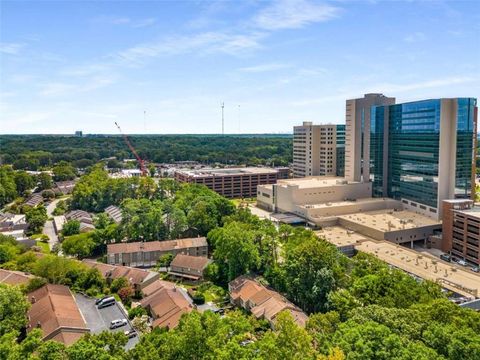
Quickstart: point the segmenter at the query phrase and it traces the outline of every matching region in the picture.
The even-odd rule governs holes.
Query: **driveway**
[[[124,318],[128,320],[128,316],[124,314],[118,303],[114,305],[99,310],[95,304],[95,299],[87,297],[81,294],[75,294],[76,301],[85,319],[87,326],[94,335],[103,331],[122,332],[132,329],[130,322],[125,326],[116,329],[110,330],[109,327],[112,320]],[[129,339],[125,347],[127,350],[132,348],[139,342],[139,336],[137,335],[136,337]]]
[[[45,224],[43,228],[42,233],[48,236],[50,240],[49,241],[49,245],[51,251],[54,247],[59,241],[57,234],[55,232],[53,222],[52,220],[48,220]]]

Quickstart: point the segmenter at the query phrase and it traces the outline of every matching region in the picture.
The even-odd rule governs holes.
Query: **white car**
[[[111,329],[115,329],[119,327],[121,327],[127,325],[127,320],[125,319],[118,319],[111,321],[110,328]]]

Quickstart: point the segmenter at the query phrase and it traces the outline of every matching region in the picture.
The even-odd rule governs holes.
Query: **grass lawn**
[[[200,285],[198,289],[204,294],[206,303],[207,302],[212,302],[216,303],[217,302],[224,301],[224,299],[227,293],[227,291],[221,287],[211,284],[203,284],[205,285]]]
[[[41,248],[43,253],[50,253],[50,249],[48,243],[43,242],[39,240],[36,241],[36,246],[40,247]]]
[[[238,207],[243,203],[252,204],[256,203],[256,198],[248,198],[244,199],[238,198],[236,199],[231,199],[231,200],[236,207]]]

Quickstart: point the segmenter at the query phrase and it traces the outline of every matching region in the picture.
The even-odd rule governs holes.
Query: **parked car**
[[[98,309],[102,309],[102,308],[114,305],[116,302],[115,298],[111,296],[106,298],[105,298],[100,301],[97,306],[98,306]]]
[[[479,273],[480,271],[480,269],[477,265],[476,267],[472,267],[471,270],[472,271],[476,273]]]
[[[460,260],[459,259],[458,264],[462,266],[466,266],[468,264],[464,261],[466,260]]]
[[[121,327],[127,325],[127,320],[125,319],[118,319],[111,321],[110,325],[110,329],[115,329],[119,327]]]
[[[450,255],[448,254],[441,254],[440,257],[440,259],[447,262],[451,262],[452,260]]]
[[[99,298],[95,300],[95,305],[97,305],[102,301],[108,298],[110,296],[106,296]]]
[[[137,336],[137,334],[135,330],[131,329],[132,330],[126,330],[124,333],[129,339]]]

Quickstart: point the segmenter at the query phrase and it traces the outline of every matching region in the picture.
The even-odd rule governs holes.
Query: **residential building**
[[[146,288],[144,293],[145,297],[140,301],[140,305],[145,308],[149,312],[153,319],[152,326],[172,329],[178,326],[180,319],[183,314],[191,312],[194,308],[186,293],[176,287],[175,284],[159,280],[158,280]]]
[[[73,210],[65,214],[65,220],[68,221],[74,220],[79,221],[80,225],[80,232],[82,233],[91,231],[95,229],[95,227],[93,223],[93,218],[91,214],[85,211],[81,210]]]
[[[35,193],[31,195],[30,195],[24,203],[24,205],[26,205],[31,207],[35,207],[43,203],[43,197],[41,194]]]
[[[0,269],[0,283],[1,283],[14,286],[19,285],[25,285],[32,279],[36,277],[32,275],[24,272]]]
[[[53,189],[54,192],[59,195],[67,195],[72,193],[74,188],[76,184],[76,180],[68,180],[70,181],[65,181],[55,182]]]
[[[436,219],[441,219],[442,200],[458,198],[470,198],[474,193],[475,157],[476,127],[477,115],[476,98],[444,98],[418,101],[394,105],[376,106],[371,107],[371,143],[370,147],[369,172],[365,171],[373,185],[373,196],[390,197],[402,201],[405,207]]]
[[[371,107],[375,105],[388,105],[395,104],[395,98],[391,98],[381,94],[370,93],[372,94],[365,94],[363,98],[346,100],[346,117],[345,140],[345,178],[350,181],[358,181],[369,182],[370,153],[370,145]]]
[[[189,183],[202,184],[214,191],[228,198],[241,198],[256,197],[257,185],[268,184],[272,184],[276,183],[278,179],[288,178],[289,168],[248,167],[243,168],[201,169],[188,169],[176,170],[174,176],[177,181]]]
[[[89,267],[98,269],[102,276],[110,283],[114,280],[123,277],[127,279],[132,285],[136,291],[142,291],[146,287],[157,280],[160,276],[158,272],[124,266],[112,265],[107,264],[94,261],[95,260],[84,259],[82,262]]]
[[[205,237],[200,237],[196,238],[191,238],[162,241],[138,242],[107,244],[107,264],[139,267],[148,267],[155,266],[159,258],[166,254],[178,255],[179,253],[194,256],[200,256],[207,257],[208,253],[208,244]]]
[[[31,307],[28,311],[28,320],[27,333],[39,327],[42,331],[43,341],[52,340],[64,343],[66,345],[71,345],[85,334],[89,332],[84,318],[78,307],[74,297],[67,286],[48,284],[28,294],[28,299],[31,303]]]
[[[480,265],[480,207],[475,207],[472,200],[462,199],[457,199],[453,200],[443,200],[443,213],[442,220],[443,228],[441,240],[441,249],[445,252],[450,252],[454,255],[476,264]]]
[[[185,255],[181,254],[177,254],[171,263],[170,268],[168,272],[169,275],[195,281],[199,280],[203,278],[203,273],[205,269],[212,261],[206,257]]]
[[[266,319],[274,329],[276,317],[281,311],[288,311],[292,316],[297,325],[304,327],[309,317],[299,308],[278,293],[262,285],[254,279],[244,275],[237,278],[229,283],[229,288],[231,303],[236,306],[241,307],[246,310],[251,312],[257,319]]]
[[[294,127],[293,142],[293,173],[294,177],[319,176],[342,176],[344,169],[345,125],[315,125],[311,122],[303,122],[303,125]]]
[[[105,213],[117,224],[121,223],[122,219],[122,211],[119,207],[112,205],[105,208]]]

